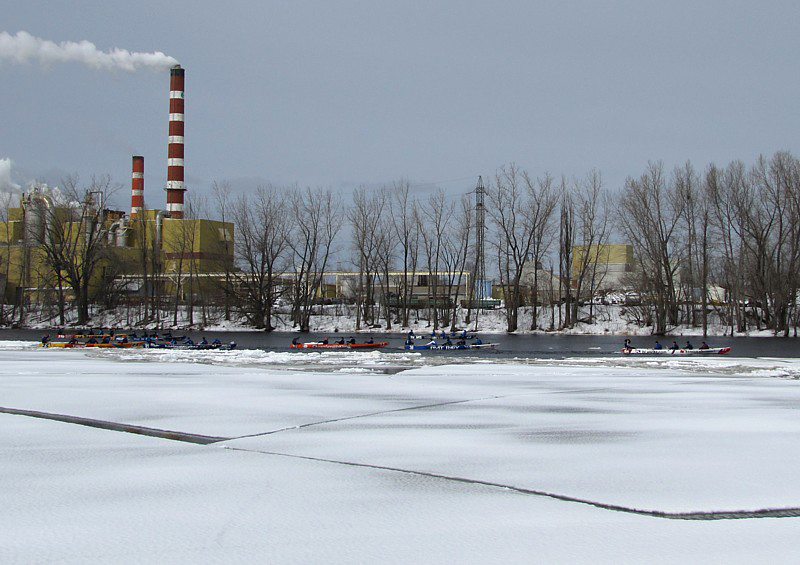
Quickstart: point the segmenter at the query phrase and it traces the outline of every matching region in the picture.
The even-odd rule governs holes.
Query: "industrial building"
[[[573,247],[572,262],[572,280],[574,285],[577,280],[583,265],[587,265],[586,281],[582,291],[588,295],[578,298],[588,298],[589,294],[619,291],[626,287],[627,280],[636,269],[636,265],[634,259],[633,246],[629,244],[600,244],[602,245],[578,246]]]
[[[67,253],[79,265],[90,259],[98,261],[86,285],[91,296],[96,297],[108,290],[123,291],[143,296],[170,295],[180,300],[190,293],[212,293],[221,290],[212,282],[214,274],[228,272],[233,268],[234,243],[234,227],[232,223],[186,217],[184,206],[185,185],[184,180],[184,69],[177,64],[170,73],[168,145],[165,210],[146,209],[144,203],[144,156],[132,157],[131,212],[107,209],[103,193],[87,191],[80,202],[59,200],[53,192],[37,186],[20,197],[19,207],[10,208],[6,222],[0,222],[0,296],[5,304],[21,304],[49,300],[55,292],[70,293],[73,289],[65,288],[64,265],[58,265],[54,255],[54,248]],[[187,277],[192,280],[190,288],[184,288]]]

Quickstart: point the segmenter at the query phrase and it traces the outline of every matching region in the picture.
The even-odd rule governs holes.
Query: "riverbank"
[[[571,328],[557,329],[561,324],[557,313],[540,307],[536,329],[532,329],[532,315],[529,308],[521,308],[518,326],[513,335],[576,335],[653,336],[652,326],[640,326],[627,319],[625,307],[618,305],[595,305],[592,323],[580,322]],[[191,323],[186,311],[180,311],[176,325],[173,313],[164,313],[159,320],[141,324],[128,312],[120,310],[99,312],[94,315],[90,326],[97,328],[127,328],[141,330],[199,331],[214,332],[248,332],[257,330],[242,319],[225,320],[221,312],[206,312],[204,316],[195,312]],[[344,305],[320,306],[318,311],[311,316],[310,333],[330,334],[341,333],[370,334],[405,333],[411,330],[421,335],[434,329],[432,321],[421,317],[412,318],[408,327],[393,323],[388,327],[385,320],[372,325],[363,324],[356,330],[356,318],[350,307]],[[466,310],[460,310],[457,315],[456,327],[487,334],[508,334],[505,310],[472,312],[470,323],[466,322]],[[734,336],[749,337],[775,337],[771,331],[754,329],[749,331],[732,333],[730,327],[720,322],[717,316],[712,315],[705,335],[716,337]],[[288,313],[278,313],[272,320],[275,332],[297,332]],[[702,327],[677,326],[668,331],[666,336],[703,336]],[[48,330],[57,327],[50,319],[18,326],[22,329]],[[588,307],[581,312],[582,319],[588,319]],[[437,329],[443,328],[440,322]],[[66,327],[75,327],[68,323]]]

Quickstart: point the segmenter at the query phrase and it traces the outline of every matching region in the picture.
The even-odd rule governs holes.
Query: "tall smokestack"
[[[179,65],[175,65],[170,71],[170,96],[167,183],[165,189],[167,193],[167,210],[172,218],[183,219],[184,209],[184,193],[186,189],[184,183],[184,69]]]
[[[144,187],[144,156],[132,156],[132,195],[130,219],[136,219],[143,213],[144,207],[144,197],[143,193]]]

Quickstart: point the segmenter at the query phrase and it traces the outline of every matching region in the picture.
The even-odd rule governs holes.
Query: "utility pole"
[[[482,301],[489,298],[485,296],[485,266],[484,247],[485,225],[485,189],[480,175],[475,189],[476,201],[475,211],[476,217],[476,223],[475,258],[472,272],[466,323],[470,324],[470,315],[472,307],[475,306],[475,331],[477,331],[478,315]]]

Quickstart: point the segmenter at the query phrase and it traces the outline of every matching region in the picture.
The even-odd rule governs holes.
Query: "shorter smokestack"
[[[136,219],[144,212],[144,197],[143,193],[144,187],[144,156],[132,156],[132,193],[131,210],[130,219]]]

